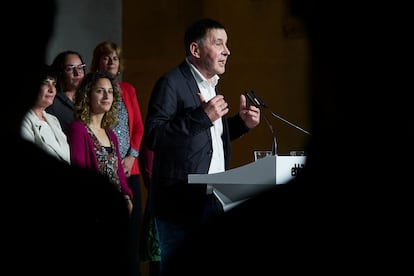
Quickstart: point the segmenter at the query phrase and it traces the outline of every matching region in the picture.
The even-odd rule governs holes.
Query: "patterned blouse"
[[[116,185],[121,192],[121,187],[117,172],[118,170],[118,158],[115,151],[115,147],[112,140],[110,140],[111,146],[107,147],[102,146],[98,139],[90,128],[87,125],[87,130],[93,141],[96,155],[98,162],[99,169],[100,173],[109,177],[110,181]]]

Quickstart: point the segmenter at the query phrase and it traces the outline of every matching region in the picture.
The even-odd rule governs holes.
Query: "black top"
[[[58,119],[60,123],[63,130],[66,131],[67,126],[73,121],[73,117],[74,103],[67,97],[65,93],[61,92],[57,93],[55,98],[53,104],[47,108],[46,107],[46,112],[55,115]]]

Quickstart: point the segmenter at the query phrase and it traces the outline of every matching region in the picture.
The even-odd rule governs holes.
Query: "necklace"
[[[101,127],[93,126],[92,125],[88,125],[89,128],[95,133],[101,133],[105,130]]]

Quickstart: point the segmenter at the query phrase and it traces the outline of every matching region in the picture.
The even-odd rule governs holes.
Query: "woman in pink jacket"
[[[120,97],[120,93],[118,85],[111,75],[103,72],[91,72],[86,75],[77,90],[75,98],[74,117],[74,121],[68,126],[67,135],[71,153],[71,164],[97,171],[108,177],[113,184],[117,186],[127,201],[129,210],[132,211],[132,201],[133,196],[131,191],[127,184],[125,175],[121,163],[118,140],[111,128],[117,123],[117,113],[118,111],[116,107]]]
[[[122,166],[127,179],[127,183],[133,194],[133,208],[131,216],[131,231],[130,235],[131,241],[130,245],[131,261],[131,276],[136,276],[140,274],[139,236],[142,226],[142,201],[140,179],[141,172],[138,162],[138,157],[144,130],[144,126],[139,105],[135,87],[130,83],[123,81],[118,82],[120,89],[121,97],[118,103],[118,122],[113,128],[119,142],[119,146],[122,162]],[[115,78],[119,78],[124,68],[121,48],[115,43],[111,41],[103,41],[96,46],[94,50],[90,68],[91,71],[97,71],[106,72]]]

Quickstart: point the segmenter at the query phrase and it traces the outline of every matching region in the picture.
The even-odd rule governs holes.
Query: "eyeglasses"
[[[84,71],[84,69],[86,66],[86,64],[81,64],[79,65],[69,65],[65,66],[64,70],[66,71],[64,72],[72,72],[76,69],[78,71]]]

